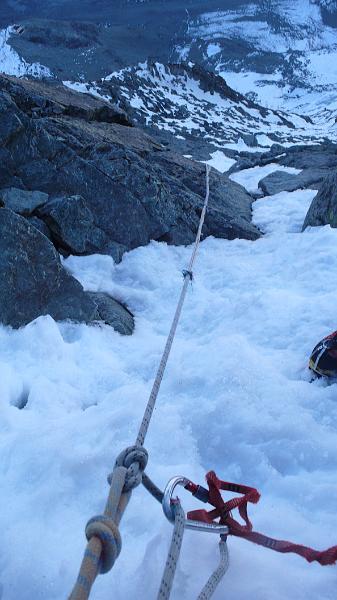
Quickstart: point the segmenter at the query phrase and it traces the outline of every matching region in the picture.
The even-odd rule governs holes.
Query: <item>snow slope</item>
[[[165,66],[161,64],[142,63],[135,67],[125,69],[111,74],[104,79],[95,83],[63,82],[72,89],[101,97],[106,100],[118,94],[133,110],[134,115],[138,122],[172,133],[181,139],[206,142],[220,152],[226,149],[237,151],[263,152],[277,142],[285,147],[297,144],[318,143],[328,137],[334,141],[337,136],[337,127],[334,120],[337,107],[326,112],[320,105],[317,118],[313,110],[310,119],[296,113],[271,109],[256,105],[226,86],[220,77],[215,83],[206,72],[200,71],[191,64]],[[202,80],[203,76],[208,77],[206,83]],[[211,88],[216,85],[216,90]]]
[[[47,77],[51,77],[52,75],[51,71],[46,67],[38,63],[28,63],[10,46],[9,41],[11,36],[15,35],[15,28],[12,26],[0,31],[0,73],[21,77],[27,75],[38,78]]]
[[[190,290],[146,446],[150,455],[148,471],[161,488],[175,474],[183,474],[202,484],[205,472],[211,468],[225,479],[257,486],[263,495],[259,504],[249,509],[256,529],[272,536],[293,540],[322,549],[337,543],[336,426],[337,415],[336,384],[311,380],[306,364],[311,349],[321,337],[336,328],[334,270],[337,266],[337,231],[326,227],[299,231],[314,190],[259,199],[254,206],[254,220],[268,233],[258,241],[206,239],[201,245],[193,285]],[[136,316],[136,331],[133,337],[122,337],[108,328],[56,322],[44,316],[17,332],[0,326],[1,385],[0,462],[2,553],[0,560],[2,600],[60,599],[69,594],[85,545],[83,530],[87,519],[102,510],[107,492],[106,478],[120,450],[133,443],[169,327],[182,282],[181,270],[187,264],[192,248],[170,247],[163,243],[154,243],[126,254],[118,266],[108,256],[71,257],[64,262],[88,289],[109,291],[128,304]],[[310,564],[293,555],[281,555],[236,539],[229,539],[231,567],[214,599],[241,600],[332,600],[336,593],[336,569]],[[122,524],[123,550],[112,573],[99,577],[92,593],[93,600],[155,599],[171,531],[158,504],[142,489],[135,490]],[[187,531],[172,599],[194,600],[217,561],[217,541],[213,537]],[[196,501],[181,493],[184,508],[196,506]]]
[[[250,93],[257,101],[266,106],[291,110],[307,109],[316,102],[324,91],[332,91],[336,100],[337,71],[336,66],[337,42],[337,30],[325,23],[319,6],[328,8],[324,2],[314,2],[310,0],[274,0],[276,1],[252,2],[225,10],[221,8],[189,18],[185,40],[176,47],[175,59],[202,61],[212,67],[224,77],[231,86],[245,94]],[[336,2],[330,5],[331,10],[336,10]]]

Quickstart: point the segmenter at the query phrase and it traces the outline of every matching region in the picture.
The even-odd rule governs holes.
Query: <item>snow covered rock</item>
[[[317,194],[311,204],[303,225],[303,230],[309,226],[319,226],[328,224],[332,227],[337,228],[337,175],[334,173],[328,176],[324,181]]]
[[[132,313],[124,306],[119,302],[107,294],[100,292],[85,292],[90,297],[97,306],[97,319],[102,321],[107,324],[112,326],[115,330],[124,335],[131,335],[134,330],[134,319]]]
[[[84,292],[81,284],[70,275],[61,264],[58,254],[48,239],[22,217],[3,207],[0,211],[0,295],[1,299],[0,312],[0,322],[17,328],[33,320],[41,315],[49,314],[56,320],[72,319],[72,320],[88,322],[95,318],[96,305]]]

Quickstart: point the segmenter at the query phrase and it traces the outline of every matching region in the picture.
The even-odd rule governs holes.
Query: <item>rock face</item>
[[[286,147],[274,144],[269,152],[257,153],[244,156],[244,152],[241,153],[240,158],[233,167],[229,170],[228,174],[232,174],[241,170],[258,166],[263,166],[276,162],[282,166],[291,167],[302,170],[297,174],[293,174],[282,171],[276,171],[260,180],[258,186],[265,195],[272,195],[284,191],[294,191],[297,189],[319,189],[322,183],[327,176],[335,171],[337,167],[337,144],[329,141],[325,141],[320,144]]]
[[[56,320],[72,319],[78,321],[91,322],[95,317],[97,306],[84,292],[82,287],[62,266],[56,250],[46,237],[24,219],[6,208],[1,208],[0,213],[0,295],[1,299],[0,308],[0,320],[3,324],[19,327],[44,314],[49,314]]]
[[[204,199],[205,187],[205,166],[182,157],[132,125],[126,114],[95,98],[71,91],[59,85],[0,76],[0,207],[0,249],[2,256],[0,267],[0,322],[18,327],[43,314],[49,314],[56,320],[70,319],[87,322],[100,320],[110,324],[122,333],[133,333],[133,316],[121,305],[105,294],[86,294],[79,283],[63,269],[58,253],[82,255],[96,253],[110,254],[118,262],[125,251],[147,243],[152,239],[165,241],[172,244],[188,244],[194,240]],[[211,197],[203,234],[231,239],[238,237],[254,240],[261,234],[251,221],[251,198],[242,187],[213,170],[210,177]]]
[[[320,188],[318,193],[313,200],[306,216],[303,226],[303,230],[309,226],[318,226],[330,224],[332,227],[337,228],[337,176],[334,172],[326,178]]]
[[[22,326],[41,315],[49,314],[56,320],[71,320],[88,323],[100,321],[110,325],[121,334],[130,335],[134,329],[133,315],[121,304],[106,294],[102,293],[84,292],[80,283],[65,270],[53,245],[40,231],[27,220],[7,208],[0,208],[0,299],[0,322],[15,328]]]
[[[108,248],[109,244],[109,239],[105,233],[94,224],[94,215],[87,201],[81,195],[76,195],[68,197],[64,196],[54,198],[48,202],[37,211],[39,216],[48,226],[55,244],[57,245],[59,249],[63,249],[73,254],[88,254],[97,252],[103,248]]]
[[[30,208],[30,214],[44,221],[50,231],[53,242],[60,252],[78,254],[103,253],[112,255],[115,260],[120,260],[123,252],[148,243],[152,239],[166,241],[173,244],[188,244],[194,239],[204,196],[205,178],[203,165],[187,160],[156,141],[128,121],[122,125],[118,114],[114,122],[101,122],[108,105],[95,98],[68,90],[60,85],[2,77],[0,81],[0,136],[4,141],[1,164],[6,167],[0,174],[0,189],[16,188],[16,193],[41,192],[48,195],[48,201]],[[205,224],[204,234],[231,239],[237,237],[256,239],[261,234],[251,222],[251,198],[242,187],[230,181],[226,176],[213,171],[211,175],[211,195],[210,208]]]

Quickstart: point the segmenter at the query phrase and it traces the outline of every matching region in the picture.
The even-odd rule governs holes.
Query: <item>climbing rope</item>
[[[229,554],[226,540],[226,536],[221,536],[219,544],[220,558],[219,565],[210,577],[199,595],[197,600],[208,600],[211,598],[222,579],[226,573],[229,567]]]
[[[183,284],[178,303],[164,350],[149,398],[138,433],[135,446],[126,449],[118,457],[113,471],[108,480],[110,487],[109,495],[103,515],[99,515],[89,520],[85,532],[88,541],[77,579],[69,600],[88,600],[94,582],[98,574],[108,572],[114,564],[121,550],[121,538],[118,527],[131,495],[132,490],[142,482],[154,497],[160,501],[162,493],[144,473],[148,458],[147,453],[143,446],[154,409],[174,338],[189,284],[193,279],[193,269],[200,241],[209,198],[209,179],[210,167],[206,164],[206,193],[192,254],[187,270],[183,271]]]
[[[184,302],[189,282],[193,280],[193,269],[200,241],[209,198],[209,179],[210,167],[206,164],[206,193],[195,242],[193,252],[187,270],[183,271],[184,280],[180,296],[174,317],[161,360],[150,395],[140,427],[136,441],[136,445],[142,446],[144,443],[157,398],[167,363],[174,338]]]
[[[158,595],[156,600],[168,600],[170,597],[172,587],[175,573],[182,545],[185,526],[185,515],[178,499],[174,504],[175,519],[172,537],[170,546],[163,574]]]
[[[175,573],[181,550],[186,521],[184,512],[178,499],[171,501],[171,509],[173,510],[175,517],[172,537],[158,595],[157,600],[169,600],[172,588]],[[210,577],[196,600],[210,600],[223,577],[227,572],[229,565],[229,557],[226,539],[227,535],[221,535],[219,544],[220,556],[219,564]]]

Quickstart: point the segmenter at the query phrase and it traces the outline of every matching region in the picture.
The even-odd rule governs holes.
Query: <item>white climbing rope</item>
[[[115,467],[108,480],[110,485],[109,497],[103,515],[99,515],[90,519],[86,527],[87,545],[76,583],[68,600],[88,600],[92,586],[99,572],[106,573],[111,569],[121,550],[121,540],[118,527],[131,495],[132,490],[142,482],[152,495],[160,501],[162,497],[162,493],[151,481],[148,476],[143,476],[148,457],[143,445],[149,426],[179,321],[189,282],[193,280],[193,268],[200,241],[209,198],[209,179],[210,167],[206,164],[206,193],[195,242],[191,258],[187,270],[183,272],[184,282],[169,334],[136,440],[135,446],[129,447],[118,456]],[[182,512],[177,508],[173,538],[171,543],[172,553],[168,558],[167,568],[164,573],[165,577],[163,585],[171,589],[177,560],[182,542],[181,517]],[[169,594],[158,598],[169,598]]]
[[[184,532],[185,518],[184,510],[178,500],[175,504],[175,518],[172,537],[170,546],[161,582],[157,600],[169,600],[173,584],[176,569],[182,545]]]
[[[184,280],[182,289],[174,317],[161,360],[153,385],[136,441],[136,446],[143,446],[148,429],[155,405],[169,356],[186,295],[189,282],[193,279],[193,269],[200,241],[209,199],[209,180],[210,166],[206,164],[206,193],[193,251],[187,270],[183,271]]]
[[[209,600],[214,593],[217,587],[226,573],[229,567],[229,554],[227,544],[225,537],[221,537],[219,544],[220,556],[220,561],[218,566],[210,577],[199,595],[197,600]]]

